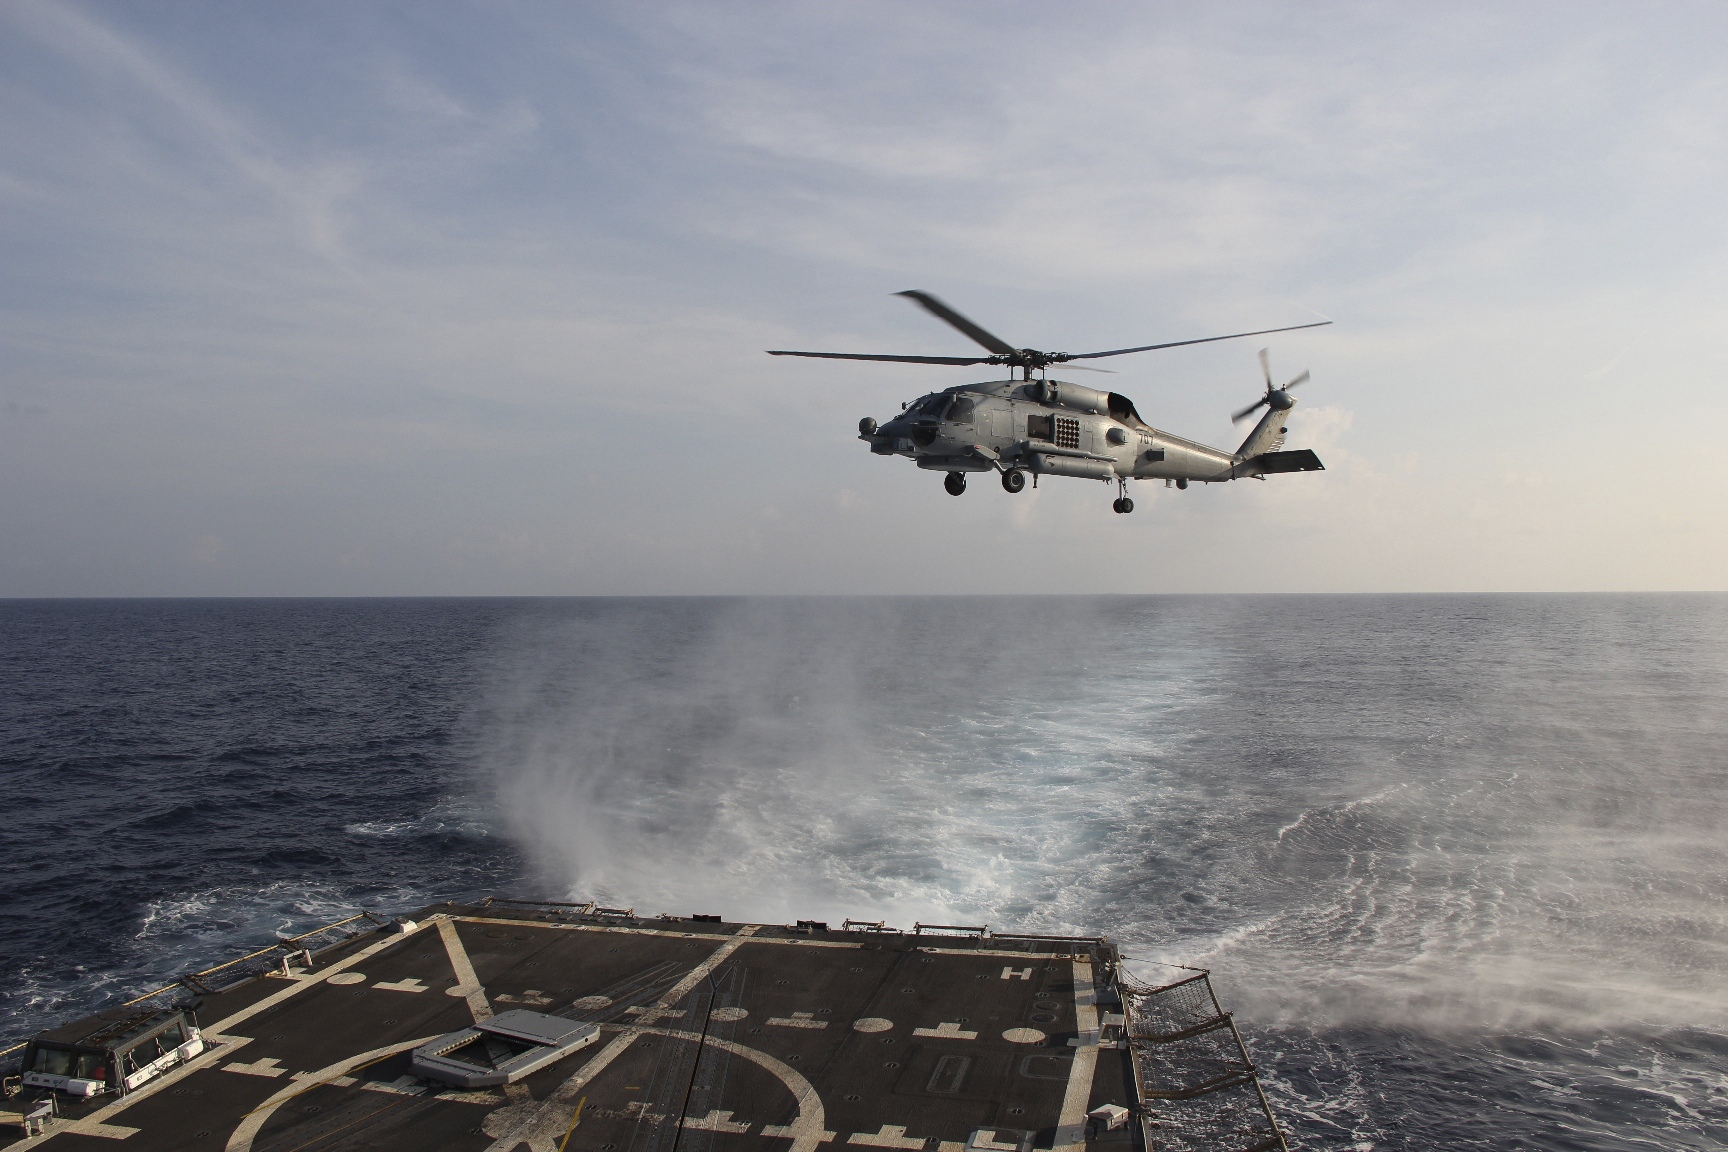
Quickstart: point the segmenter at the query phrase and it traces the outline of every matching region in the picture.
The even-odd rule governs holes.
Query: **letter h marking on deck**
[[[1011,966],[1005,966],[1002,971],[1000,978],[1006,980],[1016,978],[1023,980],[1029,980],[1034,970],[1031,966],[1023,969],[1016,969]]]

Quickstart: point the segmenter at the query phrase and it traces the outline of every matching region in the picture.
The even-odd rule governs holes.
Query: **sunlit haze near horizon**
[[[1728,235],[1728,9],[1718,4],[1188,5],[1091,3],[134,5],[13,0],[0,20],[0,596],[1031,592],[1710,590],[1728,588],[1728,486],[1709,430],[1723,425]],[[983,477],[959,500],[906,460],[872,457],[854,428],[924,393],[1001,370],[774,359],[766,348],[968,356],[974,346],[892,292],[934,292],[1018,345],[1078,352],[1332,319],[1333,327],[1122,357],[1114,375],[1071,378],[1126,393],[1156,427],[1230,449],[1242,438],[1228,414],[1257,396],[1263,343],[1280,378],[1310,368],[1287,446],[1315,448],[1327,471],[1178,491],[1137,483],[1133,516],[1112,515],[1107,485],[1059,479],[1012,497]]]

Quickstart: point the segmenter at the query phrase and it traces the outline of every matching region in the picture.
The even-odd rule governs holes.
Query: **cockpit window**
[[[945,418],[948,422],[965,424],[973,421],[975,402],[970,398],[962,396],[956,398],[946,414]]]
[[[949,396],[945,393],[927,396],[913,405],[909,411],[909,415],[921,415],[931,417],[938,417],[949,400]]]

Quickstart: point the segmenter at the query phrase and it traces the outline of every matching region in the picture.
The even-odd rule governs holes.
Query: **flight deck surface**
[[[59,1113],[37,1137],[0,1127],[0,1147],[22,1149],[50,1139],[63,1148],[326,1152],[348,1148],[640,1152],[812,1152],[841,1146],[943,1152],[1023,1152],[1040,1149],[1145,1148],[1149,1133],[1136,1051],[1123,1022],[1116,950],[1103,938],[992,935],[976,929],[893,930],[721,923],[707,918],[643,918],[582,906],[492,902],[473,906],[441,905],[326,948],[200,997],[195,1010],[207,1050],[125,1096],[56,1102]],[[413,1049],[518,1008],[598,1025],[596,1041],[512,1084],[470,1091],[414,1076]],[[1087,1114],[1112,1104],[1139,1120],[1111,1127]]]

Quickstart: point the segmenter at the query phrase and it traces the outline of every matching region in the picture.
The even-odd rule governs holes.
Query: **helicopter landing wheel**
[[[1119,514],[1125,514],[1132,511],[1133,505],[1132,501],[1124,496],[1113,501],[1112,506],[1113,511]]]
[[[957,472],[948,472],[944,481],[945,490],[951,495],[958,496],[965,492],[967,484],[965,474]]]
[[[1022,470],[1015,468],[1003,472],[1001,479],[1002,486],[1008,493],[1018,493],[1024,489],[1026,482],[1025,474]]]

